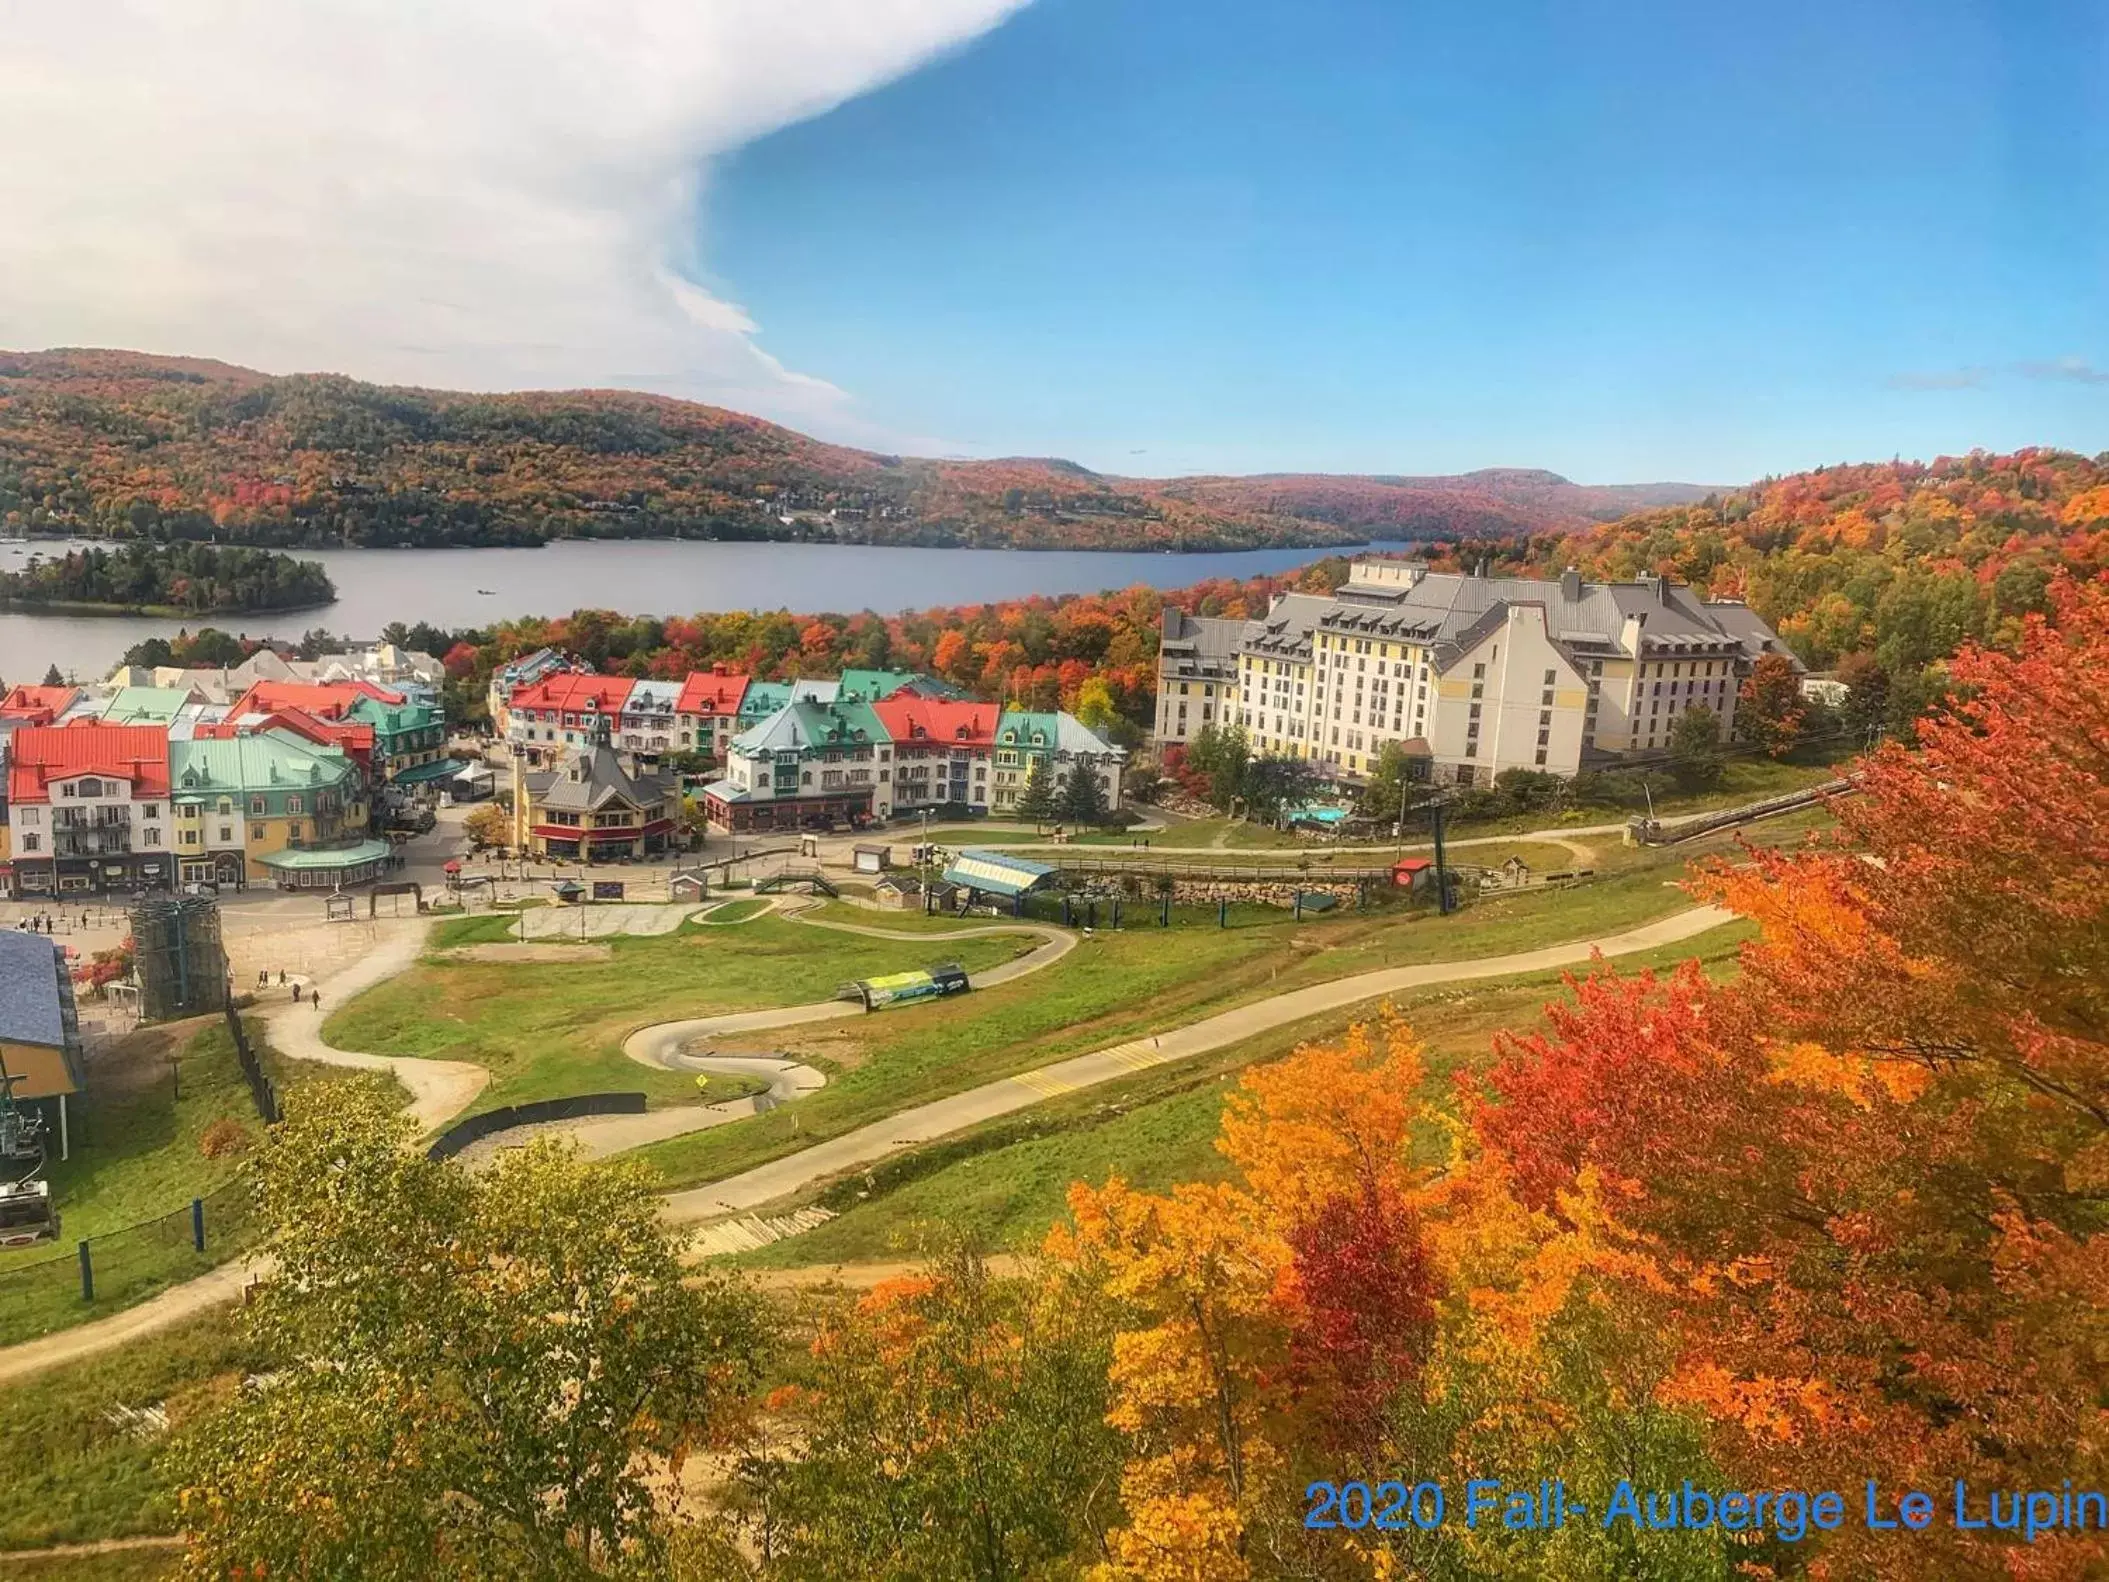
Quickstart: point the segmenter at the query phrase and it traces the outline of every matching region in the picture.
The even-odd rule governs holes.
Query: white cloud
[[[0,3],[0,346],[99,345],[218,357],[275,371],[331,369],[382,381],[480,389],[619,385],[662,390],[840,431],[864,426],[832,384],[788,370],[756,344],[757,326],[743,309],[696,284],[696,206],[709,158],[846,100],[995,25],[1021,0],[65,0]]]

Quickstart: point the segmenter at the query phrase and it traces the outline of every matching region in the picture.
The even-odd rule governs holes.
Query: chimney
[[[1570,565],[1563,570],[1559,580],[1563,599],[1570,603],[1580,601],[1582,589],[1582,580],[1576,567]]]

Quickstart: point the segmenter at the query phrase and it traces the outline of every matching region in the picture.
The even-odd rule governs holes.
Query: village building
[[[0,930],[0,1076],[15,1103],[46,1118],[55,1142],[51,1152],[62,1158],[70,1154],[68,1101],[82,1090],[84,1075],[83,1050],[73,990],[62,947],[43,935]]]
[[[873,707],[890,739],[893,751],[892,806],[898,812],[952,806],[985,815],[991,808],[991,774],[1002,711],[998,705],[928,698],[901,688]]]
[[[1247,621],[1193,616],[1167,605],[1161,618],[1155,734],[1159,745],[1189,742],[1203,726],[1235,724],[1240,649],[1244,638]]]
[[[1261,619],[1247,623],[1238,654],[1236,717],[1258,754],[1299,757],[1343,783],[1367,779],[1386,743],[1397,742],[1439,782],[1484,784],[1511,767],[1571,776],[1588,764],[1665,751],[1677,719],[1696,706],[1711,709],[1723,740],[1732,735],[1737,689],[1758,656],[1787,651],[1771,627],[1739,601],[1706,601],[1660,577],[1613,584],[1585,583],[1574,570],[1546,580],[1435,573],[1415,561],[1361,561],[1334,595],[1284,594]]]
[[[167,731],[149,726],[96,725],[27,727],[13,732],[8,744],[8,813],[12,834],[11,881],[16,894],[29,898],[168,887],[173,876]]]
[[[690,673],[684,680],[675,703],[675,750],[722,759],[733,734],[739,729],[740,707],[750,679],[744,674],[730,671],[722,665],[714,665],[710,670]]]
[[[795,701],[823,705],[834,703],[840,695],[841,685],[837,679],[804,679],[793,681],[750,681],[742,697],[739,710],[739,730],[746,730],[758,724]]]
[[[892,739],[872,706],[862,702],[814,702],[803,698],[786,703],[730,740],[723,777],[704,788],[703,798],[708,818],[735,831],[810,828],[889,817],[893,810]]]
[[[512,697],[520,690],[534,685],[555,674],[574,668],[570,661],[558,650],[545,647],[497,667],[487,683],[487,709],[497,736],[513,741],[510,714]]]
[[[350,757],[339,749],[318,745],[280,728],[222,738],[172,742],[169,762],[178,881],[241,889],[257,883],[285,888],[338,888],[373,878],[385,864],[391,848],[368,833],[369,805],[362,775]]]
[[[0,719],[8,719],[31,725],[46,725],[54,723],[68,712],[82,695],[80,689],[72,686],[48,686],[16,685],[0,697]]]
[[[1112,744],[1068,713],[1004,710],[998,727],[994,753],[994,774],[991,810],[1002,815],[1014,811],[1037,762],[1045,761],[1056,788],[1065,787],[1073,774],[1089,774],[1098,780],[1107,811],[1119,810],[1127,751]]]
[[[655,757],[677,749],[677,706],[682,685],[669,681],[638,680],[633,683],[621,709],[614,739],[623,751]]]
[[[531,765],[557,760],[567,750],[606,742],[620,719],[634,682],[626,678],[571,671],[554,672],[513,692],[508,710],[504,739],[522,749]]]
[[[531,772],[516,758],[514,789],[514,849],[544,860],[594,863],[644,859],[665,854],[674,839],[680,797],[672,775],[640,767],[601,740],[562,750],[552,768]]]

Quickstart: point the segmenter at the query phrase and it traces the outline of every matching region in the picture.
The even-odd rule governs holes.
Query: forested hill
[[[35,556],[0,572],[0,605],[44,606],[119,611],[167,611],[185,615],[255,613],[320,607],[335,601],[336,590],[320,564],[263,549],[190,543],[155,544],[131,541],[111,549],[89,548],[46,558]]]
[[[273,377],[222,363],[112,351],[0,352],[0,524],[9,530],[200,538],[278,546],[520,544],[555,536],[675,536],[1001,547],[1188,550],[1359,543],[1367,539],[1535,534],[1573,529],[1641,507],[1696,500],[1707,492],[1691,485],[1581,486],[1544,471],[1500,469],[1451,477],[1260,476],[1151,480],[1106,476],[1058,459],[954,461],[891,456],[834,446],[740,413],[651,395],[604,391],[479,395],[374,386],[331,375]]]

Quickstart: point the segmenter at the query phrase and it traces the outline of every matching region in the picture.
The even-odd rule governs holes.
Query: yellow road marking
[[[1031,1091],[1045,1097],[1052,1098],[1075,1090],[1074,1085],[1038,1072],[1027,1072],[1011,1079]]]

